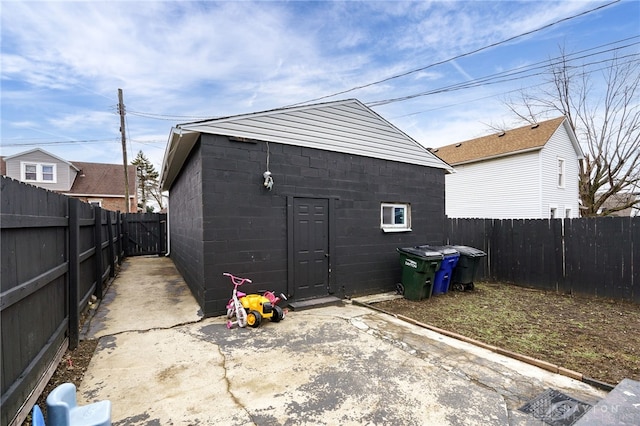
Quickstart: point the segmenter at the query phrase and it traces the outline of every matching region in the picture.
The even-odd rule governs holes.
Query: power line
[[[161,120],[172,121],[180,121],[186,119],[193,120],[193,121],[214,119],[218,117],[202,117],[190,116],[168,115],[158,114],[146,112],[133,111],[127,110],[128,114],[146,118]]]
[[[390,119],[396,119],[416,115],[465,104],[467,104],[486,99],[494,98],[498,96],[530,89],[548,84],[548,82],[544,82],[535,84],[507,91],[468,100],[452,104],[444,105],[426,110],[418,111],[393,117]],[[603,67],[577,74],[577,77],[581,77],[590,73],[608,69],[608,67]],[[623,65],[636,61],[633,60],[622,63]],[[610,61],[610,59],[599,61],[599,63]],[[638,54],[634,54],[626,56],[638,56]]]
[[[500,81],[492,81],[493,79],[527,73],[537,69],[543,69],[555,63],[551,61],[557,61],[562,59],[562,55],[545,61],[540,61],[535,63],[494,74],[486,76],[463,83],[459,83],[430,91],[420,93],[401,97],[370,102],[365,104],[371,107],[379,106],[394,102],[411,99],[416,97],[423,96],[468,88],[478,87],[484,82],[487,84],[496,84],[509,81],[517,80],[517,78],[504,79]],[[605,50],[601,50],[588,55],[576,56],[588,52],[640,38],[640,36],[633,36],[581,50],[564,56],[564,60],[573,61],[627,48],[640,44],[640,42],[635,42]],[[203,117],[159,114],[157,113],[127,110],[128,114],[146,118],[170,121],[179,121],[184,119],[199,120],[215,119],[220,117]],[[520,79],[529,78],[542,74],[536,73],[520,77]],[[418,71],[414,70],[382,81],[387,81],[392,78]],[[575,17],[599,9],[597,8],[574,16]],[[334,96],[335,94],[320,98],[316,98],[316,100]],[[573,17],[564,18],[565,21]]]
[[[2,143],[1,147],[28,147],[35,146],[58,145],[92,144],[120,143],[120,139],[115,137],[110,139],[78,140],[69,140],[45,141],[37,142],[32,138],[23,140],[25,142],[18,142],[20,139],[10,139],[15,143]],[[143,140],[132,138],[128,136],[128,140],[132,143],[147,145],[158,144],[165,144],[167,141],[157,140]]]
[[[536,63],[531,65],[493,74],[468,81],[454,84],[414,94],[398,97],[369,102],[365,104],[370,107],[374,107],[402,101],[424,96],[465,89],[482,86],[482,85],[497,84],[512,81],[525,79],[545,74],[548,67],[560,64],[563,61],[570,62],[599,55],[613,51],[617,51],[640,43],[636,42],[625,46],[606,50],[590,54],[571,58],[572,55],[560,56],[548,61]],[[583,68],[589,66],[611,61],[637,57],[640,54],[634,53],[614,58],[609,58],[598,61],[582,64]],[[544,71],[532,73],[532,71],[541,69]],[[594,50],[588,49],[584,51]]]
[[[437,62],[415,69],[398,74],[376,81],[331,94],[319,97],[309,100],[289,105],[289,107],[310,103],[348,93],[357,90],[373,86],[395,79],[407,76],[440,65],[468,56],[472,55],[491,48],[543,30],[551,27],[563,22],[583,16],[596,11],[610,6],[622,0],[616,0],[611,2],[583,12],[553,22],[533,30],[525,32],[498,42],[493,43],[471,51]]]
[[[2,143],[2,147],[34,146],[47,145],[72,145],[80,143],[87,144],[101,144],[111,142],[118,142],[115,138],[113,139],[107,139],[85,140],[73,140],[55,141],[35,142],[31,142],[23,143],[25,142],[9,143]],[[15,138],[11,140],[16,140]]]

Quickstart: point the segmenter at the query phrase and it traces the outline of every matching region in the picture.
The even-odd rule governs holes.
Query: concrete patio
[[[224,317],[202,319],[199,307],[168,257],[137,257],[126,259],[121,270],[95,314],[82,333],[84,339],[99,339],[98,347],[78,392],[79,403],[108,399],[112,402],[113,425],[217,424],[234,425],[364,425],[544,425],[542,421],[517,409],[549,388],[593,406],[606,396],[605,392],[584,383],[437,333],[377,311],[345,301],[344,305],[290,312],[281,323],[264,322],[259,328],[226,329]]]

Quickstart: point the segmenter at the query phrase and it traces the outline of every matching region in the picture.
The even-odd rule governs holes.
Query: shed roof
[[[542,149],[559,127],[566,121],[565,117],[560,117],[534,124],[506,131],[496,133],[486,136],[432,149],[433,153],[451,165],[457,165]],[[565,122],[568,132],[579,158],[582,158],[582,152],[573,132]]]
[[[439,168],[451,171],[451,167],[423,146],[356,99],[339,101],[271,110],[182,124],[173,129],[170,134],[162,168],[162,190],[169,189],[201,133],[216,134],[306,147]]]

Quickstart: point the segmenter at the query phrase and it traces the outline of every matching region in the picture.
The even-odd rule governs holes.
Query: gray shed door
[[[294,256],[294,296],[296,300],[301,300],[327,296],[329,287],[329,199],[294,198],[294,228],[293,232]]]

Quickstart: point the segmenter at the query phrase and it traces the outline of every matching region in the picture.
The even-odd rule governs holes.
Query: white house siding
[[[261,140],[383,159],[427,166],[443,169],[449,169],[448,165],[440,160],[418,143],[356,100],[349,100],[339,102],[269,111],[218,119],[204,122],[187,124],[180,126],[184,130]]]
[[[546,143],[541,152],[542,173],[541,186],[542,199],[541,210],[541,217],[546,218],[550,217],[550,208],[555,207],[557,213],[556,217],[561,218],[566,217],[566,210],[570,209],[570,217],[579,217],[579,161],[577,155],[565,128],[561,125]],[[559,157],[565,160],[565,183],[564,188],[558,188],[557,161]]]
[[[51,190],[60,191],[67,191],[71,188],[72,180],[75,176],[76,172],[72,170],[68,163],[63,162],[58,159],[38,150],[34,150],[24,154],[11,157],[6,159],[6,170],[7,176],[16,180],[22,181],[21,170],[21,164],[25,162],[32,163],[51,164],[55,164],[56,174],[56,183],[34,182],[26,182],[36,186]]]
[[[530,152],[491,160],[455,166],[455,173],[446,175],[445,180],[446,187],[445,208],[447,216],[454,218],[486,218],[509,219],[540,218],[540,162],[539,151]]]

